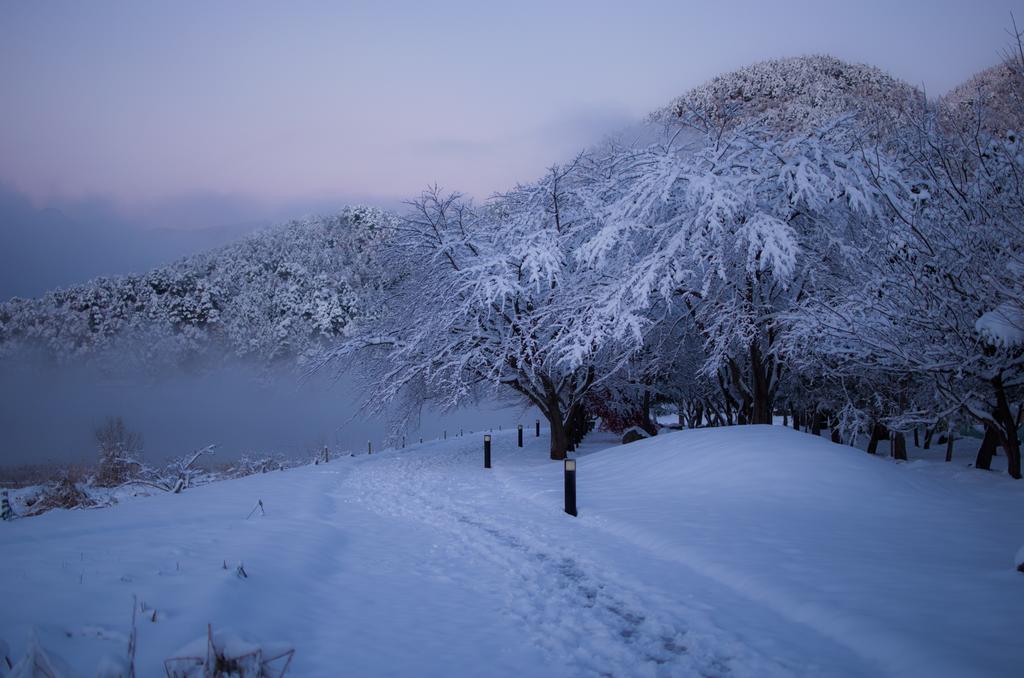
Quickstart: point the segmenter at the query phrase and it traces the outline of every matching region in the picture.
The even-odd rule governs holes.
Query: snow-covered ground
[[[671,432],[623,447],[606,436],[592,435],[578,453],[579,518],[562,513],[562,465],[547,461],[546,439],[528,435],[526,449],[515,448],[515,431],[494,432],[493,469],[483,470],[480,433],[195,488],[181,494],[132,499],[105,510],[58,512],[0,525],[0,635],[16,661],[34,639],[72,675],[93,676],[103,659],[125,655],[134,596],[150,610],[139,617],[136,665],[140,676],[163,676],[163,661],[207,632],[232,630],[257,643],[289,645],[297,650],[289,676],[559,676],[1018,675],[1024,656],[1019,627],[1024,603],[1024,576],[1013,570],[1014,555],[1024,542],[1024,485],[1001,475],[930,461],[898,463],[781,427],[747,427]],[[267,514],[245,518],[260,499]],[[248,578],[235,575],[242,562]]]

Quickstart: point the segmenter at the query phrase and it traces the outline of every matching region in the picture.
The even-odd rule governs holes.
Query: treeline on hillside
[[[645,426],[652,402],[676,402],[688,425],[770,423],[777,412],[834,432],[835,439],[904,433],[920,426],[942,433],[972,422],[985,426],[987,450],[1004,447],[1012,476],[1019,477],[1024,355],[1024,149],[1018,131],[1024,127],[1024,54],[1019,54],[936,102],[878,70],[822,56],[771,61],[716,78],[650,117],[644,142],[609,142],[481,204],[433,187],[412,202],[379,255],[392,280],[372,301],[379,314],[331,352],[331,359],[364,370],[371,408],[399,411],[398,427],[425,402],[454,407],[484,393],[504,394],[536,406],[551,423],[551,458],[562,458],[593,420]]]
[[[13,299],[0,305],[0,359],[28,346],[64,363],[88,358],[125,369],[193,364],[206,358],[230,355],[268,361],[298,358],[303,361],[350,331],[353,321],[365,312],[356,289],[372,289],[381,274],[375,256],[379,242],[387,238],[395,218],[378,208],[354,207],[332,216],[310,218],[252,235],[232,245],[187,258],[145,274],[105,278],[50,293],[38,299]]]

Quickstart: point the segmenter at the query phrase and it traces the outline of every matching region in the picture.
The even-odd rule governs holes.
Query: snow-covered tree
[[[900,118],[897,157],[902,166],[899,181],[876,180],[894,220],[890,231],[863,234],[870,246],[852,268],[851,285],[805,300],[805,314],[794,329],[804,337],[804,346],[821,354],[847,374],[878,373],[907,388],[897,389],[898,402],[888,420],[895,427],[957,420],[965,413],[986,426],[988,440],[997,441],[1006,450],[1010,475],[1021,478],[1019,429],[1024,408],[1024,148],[1018,131],[998,128],[993,121],[1024,122],[1024,109],[1008,107],[1004,98],[997,116],[986,111],[984,96],[976,98],[974,116],[966,116],[962,106],[952,111],[942,103]],[[977,464],[987,469],[992,443],[984,445]]]
[[[380,303],[378,318],[360,335],[337,350],[334,358],[356,355],[371,376],[371,403],[378,407],[401,402],[404,411],[399,418],[412,416],[421,403],[432,402],[442,407],[454,407],[486,391],[511,396],[537,407],[551,424],[551,458],[561,458],[578,437],[585,397],[601,378],[613,373],[621,356],[590,333],[593,292],[603,282],[599,274],[572,256],[594,224],[583,157],[568,165],[552,168],[541,180],[517,187],[479,207],[457,195],[431,189],[412,202],[383,258],[396,279]]]
[[[782,365],[779,351],[780,315],[817,284],[817,278],[845,264],[851,231],[875,220],[878,203],[871,173],[861,161],[856,127],[847,117],[786,138],[760,122],[713,127],[695,113],[683,128],[669,127],[664,142],[642,148],[613,149],[604,161],[608,169],[601,214],[603,226],[581,249],[581,257],[596,268],[607,269],[620,284],[610,288],[602,313],[640,339],[657,301],[684,315],[703,340],[705,358],[700,374],[722,382],[724,398],[735,403],[743,422],[769,424]]]

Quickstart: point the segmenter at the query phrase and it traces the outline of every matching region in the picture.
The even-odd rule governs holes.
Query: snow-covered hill
[[[23,346],[38,350],[62,363],[87,359],[110,362],[122,370],[193,362],[205,354],[252,356],[263,362],[300,357],[315,350],[322,342],[336,341],[365,310],[359,291],[382,275],[376,260],[376,248],[392,229],[394,216],[378,208],[350,207],[334,215],[307,218],[253,234],[227,246],[201,253],[140,275],[100,278],[32,299],[13,299],[0,303],[0,359]]]
[[[130,501],[105,510],[62,512],[0,525],[0,635],[17,659],[33,640],[74,675],[93,675],[105,656],[113,662],[126,654],[134,596],[147,607],[138,618],[137,675],[163,676],[163,660],[212,629],[297,650],[290,675],[707,676],[1013,675],[1024,658],[1017,631],[1024,590],[1012,558],[1024,540],[1021,485],[1000,475],[924,461],[900,464],[781,427],[738,427],[669,433],[621,448],[596,434],[578,452],[579,518],[562,513],[562,465],[547,461],[547,439],[528,436],[526,449],[516,448],[514,431],[494,431],[494,469],[482,469],[481,433],[205,486],[187,492]],[[267,513],[246,518],[260,499]]]
[[[848,63],[829,55],[813,55],[762,61],[718,76],[692,89],[652,116],[656,120],[671,120],[678,117],[696,116],[710,125],[757,121],[781,132],[804,130],[843,115],[856,113],[876,124],[881,123],[895,111],[923,103],[923,93],[874,66]]]

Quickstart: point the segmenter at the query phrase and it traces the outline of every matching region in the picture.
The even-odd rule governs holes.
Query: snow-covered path
[[[162,675],[162,661],[205,632],[206,624],[297,648],[291,676],[603,676],[852,676],[899,675],[916,665],[933,674],[940,662],[964,652],[953,640],[979,617],[979,610],[965,609],[976,598],[991,618],[975,630],[991,638],[990,669],[1021,656],[994,635],[1018,598],[994,601],[1020,575],[981,572],[975,598],[944,594],[954,604],[949,621],[908,629],[897,587],[888,589],[896,604],[870,599],[873,579],[855,575],[880,555],[866,549],[874,531],[884,542],[900,536],[867,518],[867,535],[841,534],[850,547],[813,550],[823,539],[812,523],[849,528],[833,463],[847,476],[859,468],[884,490],[883,512],[932,500],[927,477],[853,451],[836,453],[825,441],[809,440],[806,446],[822,462],[804,485],[787,480],[783,487],[794,495],[759,519],[747,485],[730,487],[707,451],[687,455],[680,442],[723,441],[725,437],[773,435],[748,431],[688,432],[594,454],[609,441],[591,440],[580,453],[580,519],[561,513],[561,465],[546,460],[546,440],[528,436],[525,449],[516,448],[514,431],[493,432],[494,469],[482,469],[481,433],[201,487],[182,494],[133,500],[106,510],[54,513],[1,526],[0,637],[19,655],[34,632],[44,648],[63,659],[71,675],[94,675],[102,656],[124,655],[133,595],[156,609],[156,621],[140,619],[137,665],[141,676]],[[949,582],[999,554],[1002,546],[980,531],[971,556],[953,556],[947,569]],[[764,468],[780,468],[779,477],[754,478],[759,499],[774,500],[789,462],[774,458]],[[967,502],[959,498],[922,507],[947,525]],[[935,630],[950,635],[935,654],[916,637]],[[1010,482],[989,493],[999,501],[1021,496]],[[834,507],[806,489],[814,483],[837,495]],[[877,552],[893,551],[897,569],[911,565],[895,542]],[[685,460],[687,481],[674,477],[672,459]],[[971,660],[949,663],[948,675],[962,675]],[[801,444],[810,436],[784,431],[782,441]],[[828,563],[861,551],[864,562]],[[267,514],[245,519],[260,498]],[[878,648],[872,632],[891,641]],[[242,561],[249,578],[234,574]],[[809,517],[807,504],[823,509]]]
[[[465,585],[501,592],[504,599],[502,614],[516,621],[523,632],[546,651],[547,661],[557,668],[556,674],[590,675],[863,675],[871,671],[850,653],[806,627],[792,624],[766,609],[752,609],[751,602],[684,567],[614,538],[598,527],[561,513],[561,465],[546,461],[546,440],[530,441],[522,451],[515,446],[515,432],[493,432],[494,469],[483,470],[480,435],[424,446],[358,465],[345,483],[347,493],[383,514],[420,521],[443,541],[447,563],[458,563],[474,574]],[[548,478],[536,484],[536,496],[523,493],[516,481],[525,473]]]

